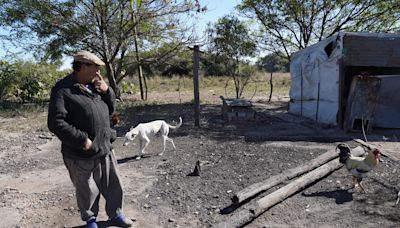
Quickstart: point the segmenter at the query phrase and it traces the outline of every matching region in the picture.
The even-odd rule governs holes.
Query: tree
[[[256,65],[258,68],[268,72],[278,72],[276,71],[285,72],[289,72],[289,63],[286,58],[282,57],[284,55],[281,53],[272,53],[267,55],[266,55],[257,60]]]
[[[224,64],[226,68],[226,75],[231,76],[234,81],[236,93],[236,98],[240,98],[244,88],[249,81],[251,75],[247,74],[248,71],[240,71],[240,64],[244,59],[246,57],[250,57],[254,55],[256,51],[256,44],[251,38],[249,31],[244,22],[242,22],[235,16],[228,15],[221,18],[214,24],[209,24],[207,31],[210,41],[210,49],[211,51],[223,56],[226,61]]]
[[[122,81],[124,68],[130,65],[132,61],[125,61],[125,57],[139,51],[154,48],[167,43],[173,44],[163,53],[158,53],[152,57],[154,61],[165,58],[192,40],[187,28],[182,21],[186,19],[177,15],[187,15],[195,9],[194,2],[190,0],[184,1],[146,0],[140,1],[140,11],[130,8],[130,1],[88,0],[77,1],[73,0],[54,1],[40,0],[3,0],[0,6],[0,26],[10,28],[10,33],[8,37],[1,37],[19,41],[19,45],[24,44],[28,50],[34,49],[37,57],[44,61],[52,61],[60,58],[63,53],[68,54],[74,53],[76,50],[85,49],[93,52],[100,56],[105,63],[106,74],[111,86],[116,92],[119,98],[120,94],[117,84]],[[140,48],[134,49],[135,42]]]
[[[269,79],[270,91],[269,98],[268,102],[270,102],[272,97],[273,89],[273,73],[277,71],[282,71],[287,65],[287,60],[281,57],[277,54],[269,54],[259,60],[256,64],[258,67],[270,73],[270,81]]]
[[[214,76],[226,76],[227,69],[226,68],[225,63],[231,61],[233,61],[232,58],[218,54],[219,53],[204,52],[200,57],[201,65],[205,75]]]
[[[382,32],[398,31],[400,24],[398,23],[400,16],[400,2],[396,0],[336,0],[332,1],[318,0],[244,0],[237,8],[244,16],[257,21],[260,25],[259,35],[264,45],[264,49],[273,53],[282,53],[289,61],[291,54],[336,33],[340,31],[359,31]]]

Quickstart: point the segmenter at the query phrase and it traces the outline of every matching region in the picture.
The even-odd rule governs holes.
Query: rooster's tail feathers
[[[347,159],[351,156],[351,151],[350,147],[346,144],[345,143],[341,143],[337,145],[336,150],[338,149],[340,150],[339,155],[339,162],[343,164],[345,163]]]

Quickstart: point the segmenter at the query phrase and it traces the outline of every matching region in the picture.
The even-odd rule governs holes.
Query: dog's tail
[[[179,117],[179,123],[175,126],[169,125],[169,128],[173,129],[177,129],[178,128],[182,125],[182,119],[183,118]]]

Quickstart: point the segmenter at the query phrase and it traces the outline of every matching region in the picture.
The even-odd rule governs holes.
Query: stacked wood
[[[325,164],[306,174],[291,182],[285,186],[260,199],[255,203],[250,204],[240,211],[231,215],[229,220],[221,223],[214,226],[219,228],[241,227],[254,219],[270,208],[275,205],[297,192],[305,188],[312,183],[324,177],[334,171],[342,167],[342,166],[337,159]]]
[[[234,204],[238,204],[263,192],[273,187],[286,181],[294,178],[305,173],[322,165],[329,161],[338,157],[338,152],[331,150],[327,152],[308,162],[305,165],[291,169],[285,172],[267,179],[264,181],[256,183],[245,188],[238,192],[232,197],[232,201]]]
[[[271,207],[297,192],[306,188],[307,186],[324,177],[336,170],[342,167],[338,160],[333,160],[302,176],[283,187],[264,197],[257,201],[256,205],[253,212],[255,216],[259,216],[262,213]]]
[[[243,207],[243,209],[237,212],[233,213],[227,221],[217,224],[214,227],[222,228],[241,227],[250,222],[257,217],[270,208],[296,193],[304,189],[311,184],[321,179],[336,170],[340,169],[343,165],[339,163],[337,158],[339,153],[335,150],[331,150],[312,160],[306,165],[289,170],[287,173],[274,176],[262,182],[254,184],[247,188],[237,193],[232,200],[237,203],[242,202],[274,186],[279,184],[288,179],[290,179],[300,175],[306,172],[309,172],[294,180],[288,184],[253,203],[249,203]],[[362,147],[357,147],[351,150],[354,156],[362,156],[366,153]]]

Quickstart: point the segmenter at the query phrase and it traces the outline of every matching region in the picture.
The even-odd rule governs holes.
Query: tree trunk
[[[111,63],[106,63],[106,67],[107,75],[108,80],[111,87],[114,91],[117,99],[120,99],[121,97],[121,93],[119,88],[116,82],[115,78],[115,72],[113,71],[113,67]]]
[[[271,101],[273,90],[273,84],[272,77],[273,73],[271,71],[270,76],[270,81],[269,79],[270,88],[270,92],[268,102],[272,102]]]
[[[199,58],[200,60],[199,51],[199,45],[194,45],[193,52],[193,80],[194,100],[194,115],[195,125],[196,127],[200,127],[200,101],[199,82]]]
[[[142,75],[143,80],[144,84],[144,88],[145,94],[144,99],[147,100],[148,96],[148,89],[147,84],[146,77]]]
[[[114,59],[111,55],[110,53],[108,39],[106,28],[107,27],[101,26],[100,31],[102,35],[102,47],[104,51],[103,56],[105,64],[107,75],[108,80],[111,87],[114,91],[117,99],[121,99],[121,94],[116,82],[116,73],[113,67],[112,63]],[[101,18],[102,22],[101,24],[103,25],[105,24],[104,19],[103,17]]]
[[[140,89],[141,97],[142,100],[146,100],[144,98],[143,86],[142,82],[143,76],[142,65],[139,53],[138,42],[137,43],[138,36],[136,19],[134,15],[133,14],[132,19],[134,24],[135,24],[133,32],[134,32],[134,40],[135,52],[136,60],[138,64],[138,76]],[[147,96],[146,97],[147,99]]]

